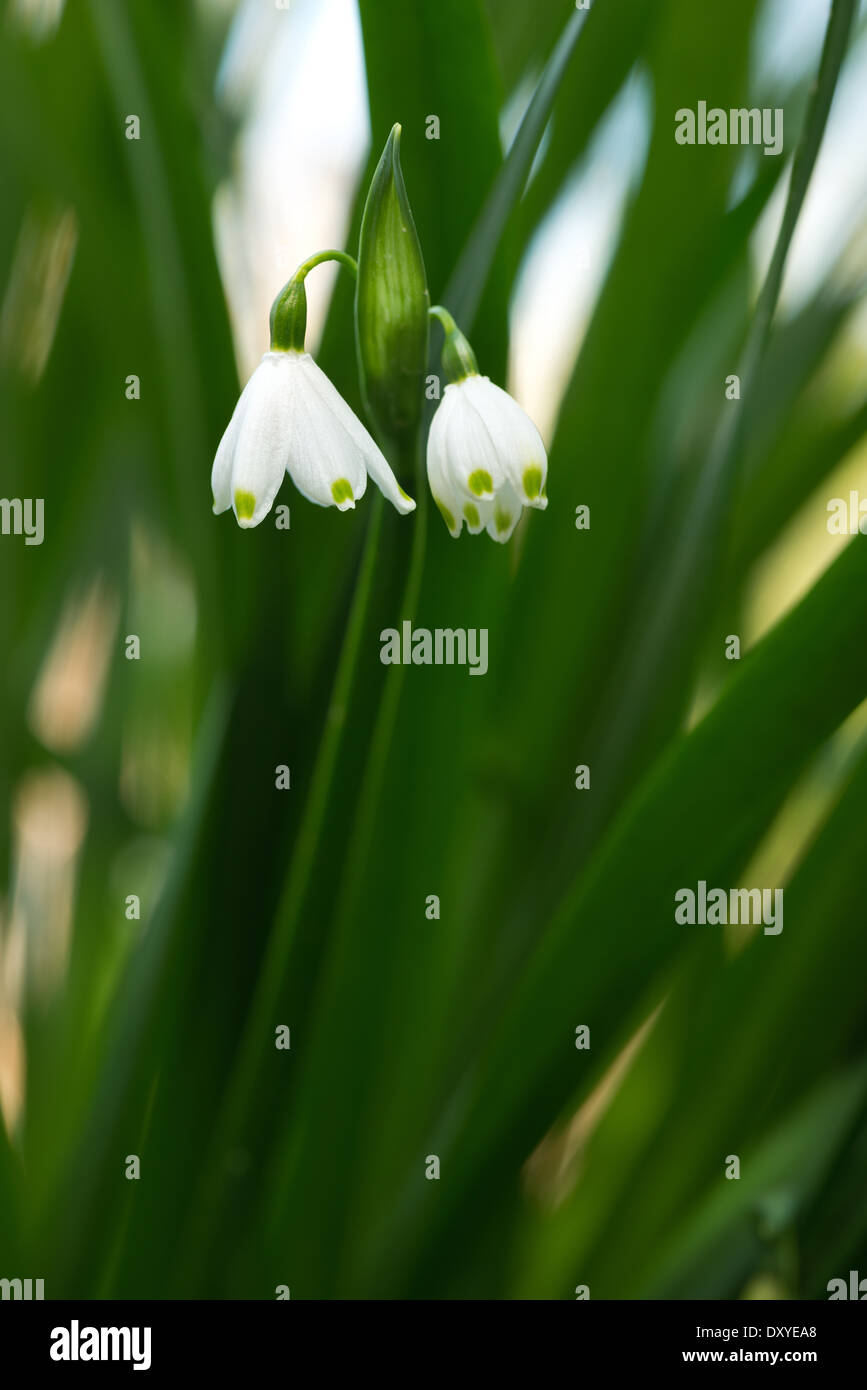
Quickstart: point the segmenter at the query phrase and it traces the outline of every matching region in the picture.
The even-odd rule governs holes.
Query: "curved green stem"
[[[441,305],[432,305],[429,310],[429,316],[439,321],[447,334],[452,333],[457,331],[457,326],[453,317],[447,309]]]
[[[345,252],[329,249],[316,254],[300,264],[273,301],[270,316],[271,350],[303,352],[305,348],[307,317],[307,302],[305,280],[310,270],[327,261],[336,261],[346,267],[357,277],[357,262]]]
[[[308,272],[320,264],[329,261],[334,261],[338,262],[350,270],[353,276],[357,278],[358,268],[357,261],[347,253],[335,250],[325,250],[311,257],[300,264],[292,278],[304,278]]]

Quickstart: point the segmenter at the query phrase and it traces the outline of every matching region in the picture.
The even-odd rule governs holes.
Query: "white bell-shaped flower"
[[[447,312],[438,308],[431,311],[445,323],[447,336],[443,356],[444,366],[456,378],[446,387],[430,428],[427,451],[427,471],[432,494],[452,536],[457,538],[465,521],[471,534],[486,530],[492,538],[503,543],[509,539],[525,506],[546,509],[547,456],[541,436],[532,421],[508,393],[477,372],[471,349]]]
[[[278,350],[266,352],[244,389],[219,446],[212,470],[213,512],[220,513],[232,506],[239,524],[245,528],[257,526],[269,512],[286,470],[302,495],[318,505],[350,509],[365,492],[368,474],[401,514],[411,512],[416,504],[403,492],[379,447],[308,352]]]

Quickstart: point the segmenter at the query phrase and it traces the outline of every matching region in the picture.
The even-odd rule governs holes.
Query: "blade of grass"
[[[492,262],[491,249],[497,246],[522,195],[537,151],[557,97],[567,73],[587,16],[587,11],[575,11],[565,25],[542,74],[518,131],[457,263],[450,276],[441,300],[451,311],[465,332],[470,332],[490,271]]]
[[[675,745],[627,805],[585,873],[581,875],[521,977],[477,1064],[453,1093],[448,1127],[431,1136],[431,1151],[456,1164],[461,1180],[441,1193],[436,1231],[429,1231],[424,1258],[414,1261],[434,1288],[448,1266],[459,1228],[467,1234],[481,1225],[523,1161],[570,1096],[586,1089],[623,1039],[622,1032],[641,995],[684,948],[684,929],[674,922],[674,891],[701,876],[712,882],[734,882],[758,835],[768,824],[805,760],[867,694],[867,543],[857,538],[794,612],[747,656],[716,706],[699,726]],[[419,1183],[414,1181],[396,1218],[403,1240],[417,1242]],[[590,1024],[595,1045],[589,1069],[578,1070],[570,1040],[575,1021]]]
[[[646,766],[646,751],[639,746],[648,727],[655,745],[668,721],[660,712],[660,705],[671,707],[672,671],[693,668],[706,617],[712,605],[731,500],[735,493],[761,365],[768,345],[789,249],[814,169],[854,19],[856,0],[833,0],[817,82],[795,159],[783,218],[764,285],[759,296],[740,363],[741,399],[726,402],[691,504],[670,545],[662,547],[661,573],[647,581],[630,631],[625,635],[623,660],[606,699],[604,725],[592,741],[594,766],[601,776],[585,832],[589,834],[615,801],[628,765]],[[690,685],[686,677],[676,683],[678,714]]]
[[[857,843],[867,801],[867,757],[863,752],[844,789],[785,891],[784,931],[770,942],[756,936],[734,957],[721,949],[704,952],[696,968],[671,991],[662,1019],[593,1138],[572,1200],[559,1209],[542,1238],[536,1274],[549,1265],[555,1285],[583,1272],[599,1283],[599,1297],[618,1286],[618,1296],[683,1297],[695,1272],[681,1249],[705,1223],[705,1206],[716,1208],[720,1188],[742,1186],[722,1180],[722,1155],[742,1154],[742,1178],[753,1177],[753,1155],[810,1091],[820,1090],[862,1050],[863,1002],[856,965],[862,953],[858,905],[862,889]],[[704,1250],[704,1297],[732,1295],[714,1258]],[[642,1107],[640,1097],[653,1094],[653,1107]],[[825,1014],[822,1002],[833,1000],[833,1017]],[[789,1175],[790,1186],[798,1182],[798,1164]],[[645,1252],[625,1259],[627,1249]],[[643,1115],[640,1130],[633,1117]]]

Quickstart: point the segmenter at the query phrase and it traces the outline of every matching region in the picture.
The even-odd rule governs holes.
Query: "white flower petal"
[[[308,353],[299,358],[299,369],[311,391],[346,433],[360,455],[363,467],[386,498],[402,515],[414,511],[416,504],[402,489],[384,456],[372,437],[333,384]],[[356,498],[365,490],[362,486],[361,492],[356,492]]]
[[[489,432],[467,389],[470,383],[482,379],[471,377],[447,386],[437,415],[445,409],[442,426],[445,438],[445,453],[449,472],[454,488],[468,500],[490,499],[499,489],[505,480],[504,469]]]
[[[416,507],[416,502],[404,491],[381,451],[377,447],[375,453],[365,458],[368,473],[384,497],[403,515],[411,513]]]
[[[293,396],[290,354],[269,352],[265,354],[246,386],[242,398],[246,398],[246,406],[240,421],[235,444],[231,481],[231,501],[238,522],[244,529],[257,526],[269,512],[281,484],[293,431]]]
[[[446,427],[450,411],[444,412],[442,403],[433,417],[428,437],[426,458],[428,481],[433,498],[452,537],[457,538],[461,533],[463,517],[463,500],[454,489],[448,467],[446,448]]]
[[[286,466],[296,487],[309,500],[321,506],[336,506],[342,511],[354,508],[355,502],[365,493],[367,477],[362,451],[333,408],[333,401],[314,387],[316,378],[308,369],[312,366],[322,379],[328,381],[307,355],[295,355],[294,369],[296,376],[293,398],[293,436]]]
[[[213,512],[218,515],[229,509],[232,504],[232,470],[236,445],[249,397],[246,386],[236,404],[235,409],[220,441],[212,467],[211,484],[213,499]]]
[[[482,421],[507,479],[524,504],[543,509],[548,505],[545,490],[547,471],[547,457],[543,441],[535,425],[511,396],[487,378],[476,376],[465,379],[465,400],[472,404]]]

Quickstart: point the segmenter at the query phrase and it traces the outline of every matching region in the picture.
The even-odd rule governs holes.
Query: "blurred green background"
[[[827,1280],[867,1268],[867,1033],[863,873],[867,794],[867,545],[828,531],[828,501],[867,487],[865,44],[857,5],[836,0],[823,64],[828,0],[596,0],[586,16],[565,0],[316,0],[174,3],[164,0],[17,0],[4,6],[0,44],[0,382],[3,497],[45,499],[45,543],[0,535],[0,838],[0,1277],[44,1278],[47,1298],[319,1298],[575,1298],[825,1298]],[[267,344],[267,306],[299,260],[328,244],[354,249],[369,174],[394,121],[431,289],[469,332],[483,372],[514,391],[550,445],[549,510],[524,519],[510,545],[448,535],[417,478],[415,516],[381,513],[372,494],[347,515],[310,507],[284,482],[292,527],[244,532],[210,510],[209,468],[240,389]],[[489,671],[381,666],[379,632],[408,618],[417,626],[489,629]],[[678,926],[673,894],[697,885],[785,887],[785,930]],[[676,144],[674,111],[698,104],[782,108],[784,152]],[[348,278],[311,277],[311,345],[342,393],[360,412]],[[788,193],[793,225],[778,305],[772,256]]]

